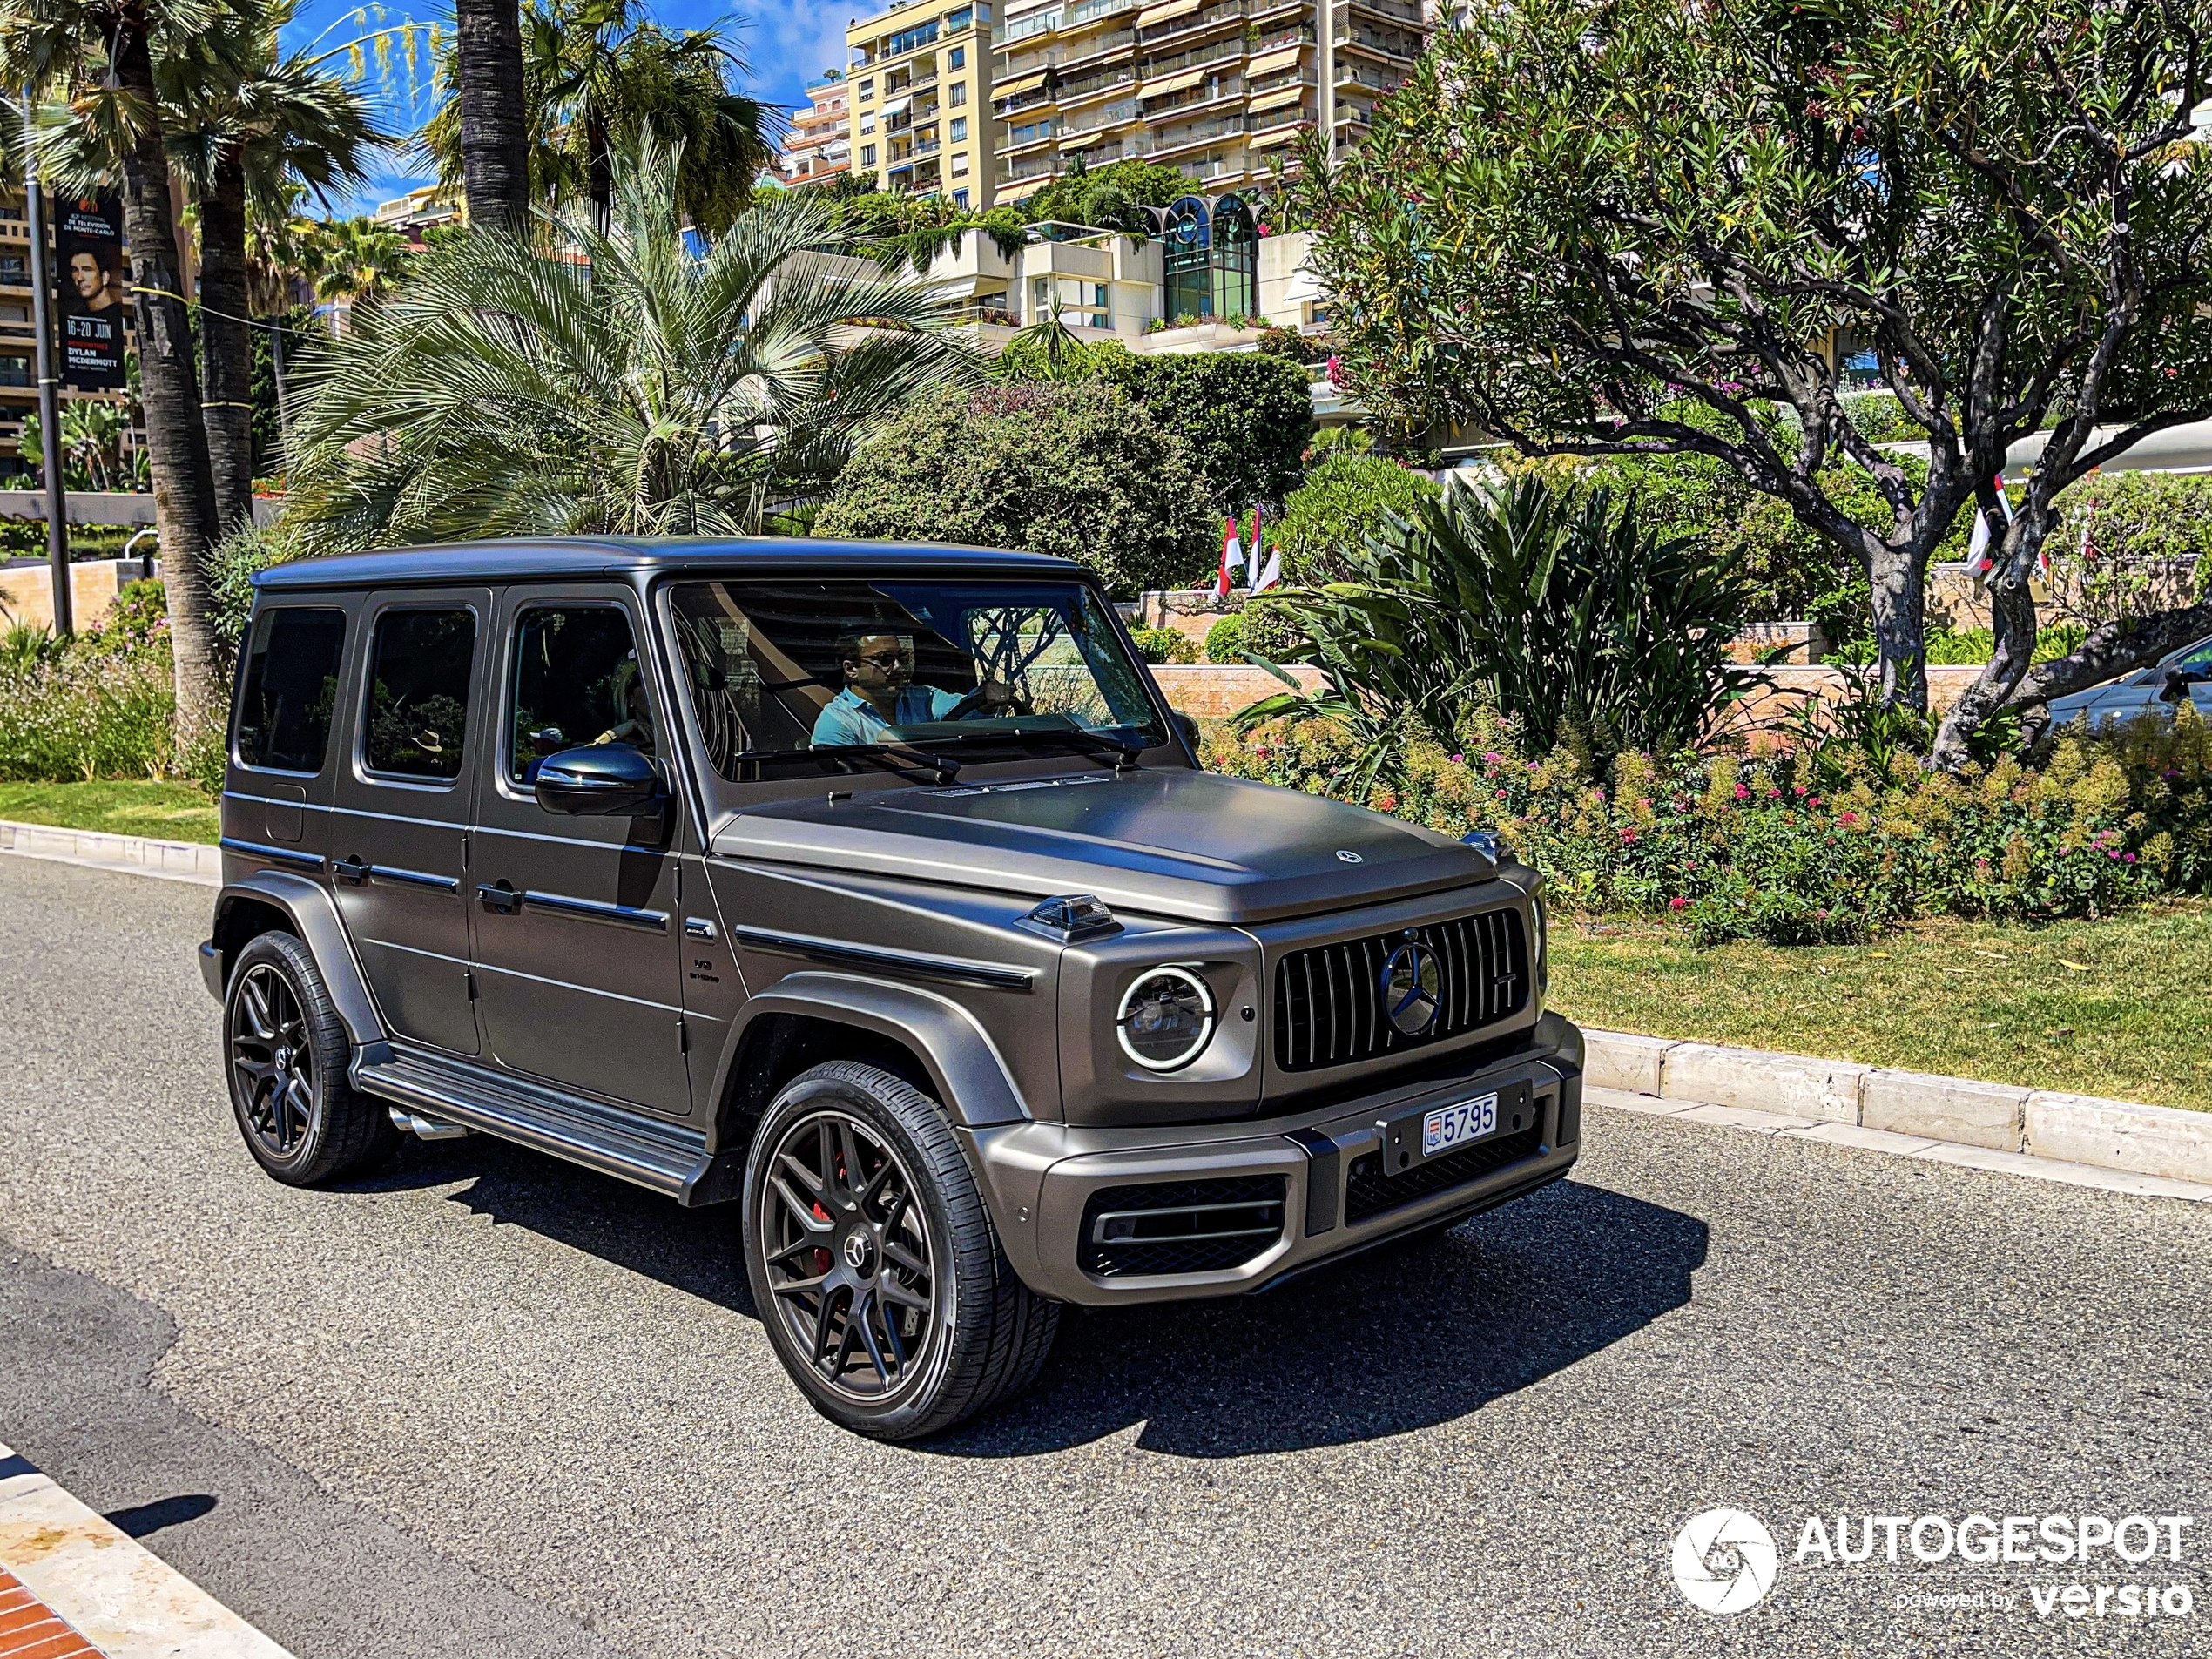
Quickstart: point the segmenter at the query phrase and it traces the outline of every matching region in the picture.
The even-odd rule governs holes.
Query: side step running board
[[[733,1195],[702,1190],[725,1184],[709,1179],[718,1161],[707,1156],[704,1136],[695,1130],[650,1119],[543,1085],[394,1043],[391,1057],[366,1061],[357,1055],[351,1069],[354,1086],[409,1109],[440,1123],[488,1133],[647,1188],[688,1204]]]

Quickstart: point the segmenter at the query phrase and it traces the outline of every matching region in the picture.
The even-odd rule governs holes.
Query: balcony
[[[1421,8],[1405,0],[1349,0],[1350,8],[1361,11],[1417,25],[1424,23]]]

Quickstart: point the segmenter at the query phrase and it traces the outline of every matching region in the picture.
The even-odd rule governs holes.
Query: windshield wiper
[[[936,734],[914,739],[915,744],[961,745],[987,743],[1045,743],[1073,747],[1083,752],[1115,756],[1116,767],[1133,764],[1149,745],[1140,738],[1087,729],[1020,728],[997,731],[981,729],[970,732]]]
[[[771,750],[745,750],[730,758],[739,764],[792,760],[837,761],[848,759],[870,761],[902,774],[906,767],[918,768],[931,772],[941,786],[955,781],[962,764],[958,760],[906,745],[876,744],[873,745],[813,746]]]

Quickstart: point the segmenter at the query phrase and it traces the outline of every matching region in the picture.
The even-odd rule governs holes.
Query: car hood
[[[864,793],[832,802],[825,794],[745,810],[718,825],[711,848],[718,856],[974,887],[1027,896],[1091,893],[1118,908],[1197,921],[1238,924],[1362,905],[1487,880],[1496,871],[1487,856],[1440,833],[1332,800],[1235,778],[1174,767]]]

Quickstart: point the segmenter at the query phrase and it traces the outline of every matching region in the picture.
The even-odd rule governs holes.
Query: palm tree
[[[741,533],[759,528],[785,505],[824,489],[858,441],[924,388],[980,374],[974,354],[941,326],[951,307],[934,288],[815,250],[829,232],[823,208],[794,194],[749,209],[702,258],[686,247],[675,204],[679,158],[651,145],[615,165],[613,226],[603,233],[582,208],[551,224],[562,253],[541,252],[519,235],[480,232],[426,251],[408,280],[350,334],[318,349],[293,428],[289,519],[312,547],[327,548],[531,533]]]
[[[179,721],[196,725],[222,704],[221,663],[212,624],[206,554],[219,526],[187,312],[178,266],[176,226],[155,64],[235,10],[216,0],[0,0],[0,73],[36,97],[60,96],[69,103],[67,119],[84,127],[118,164],[146,428],[172,631]]]
[[[172,159],[192,187],[199,205],[203,405],[219,523],[226,534],[250,518],[254,471],[252,437],[252,288],[248,244],[250,215],[292,199],[287,192],[303,185],[319,195],[363,182],[362,161],[372,148],[388,140],[376,127],[361,95],[321,67],[329,54],[284,53],[279,34],[296,12],[295,0],[271,0],[251,13],[232,13],[160,67],[166,94],[163,113]]]
[[[517,0],[455,0],[458,141],[467,212],[472,224],[488,229],[521,233],[529,226],[529,147]]]
[[[731,88],[731,77],[745,71],[745,61],[727,38],[714,30],[672,30],[634,17],[628,0],[529,0],[522,19],[534,202],[557,207],[583,199],[592,202],[603,229],[611,207],[612,154],[636,149],[649,138],[679,152],[678,210],[709,235],[719,235],[751,202],[753,181],[772,158],[781,117],[768,106]],[[463,171],[461,105],[449,101],[424,127],[421,144],[445,183],[459,181]]]
[[[406,245],[398,233],[363,218],[327,222],[321,228],[314,289],[318,300],[344,303],[353,321],[365,310],[373,307],[406,273],[408,259]]]

